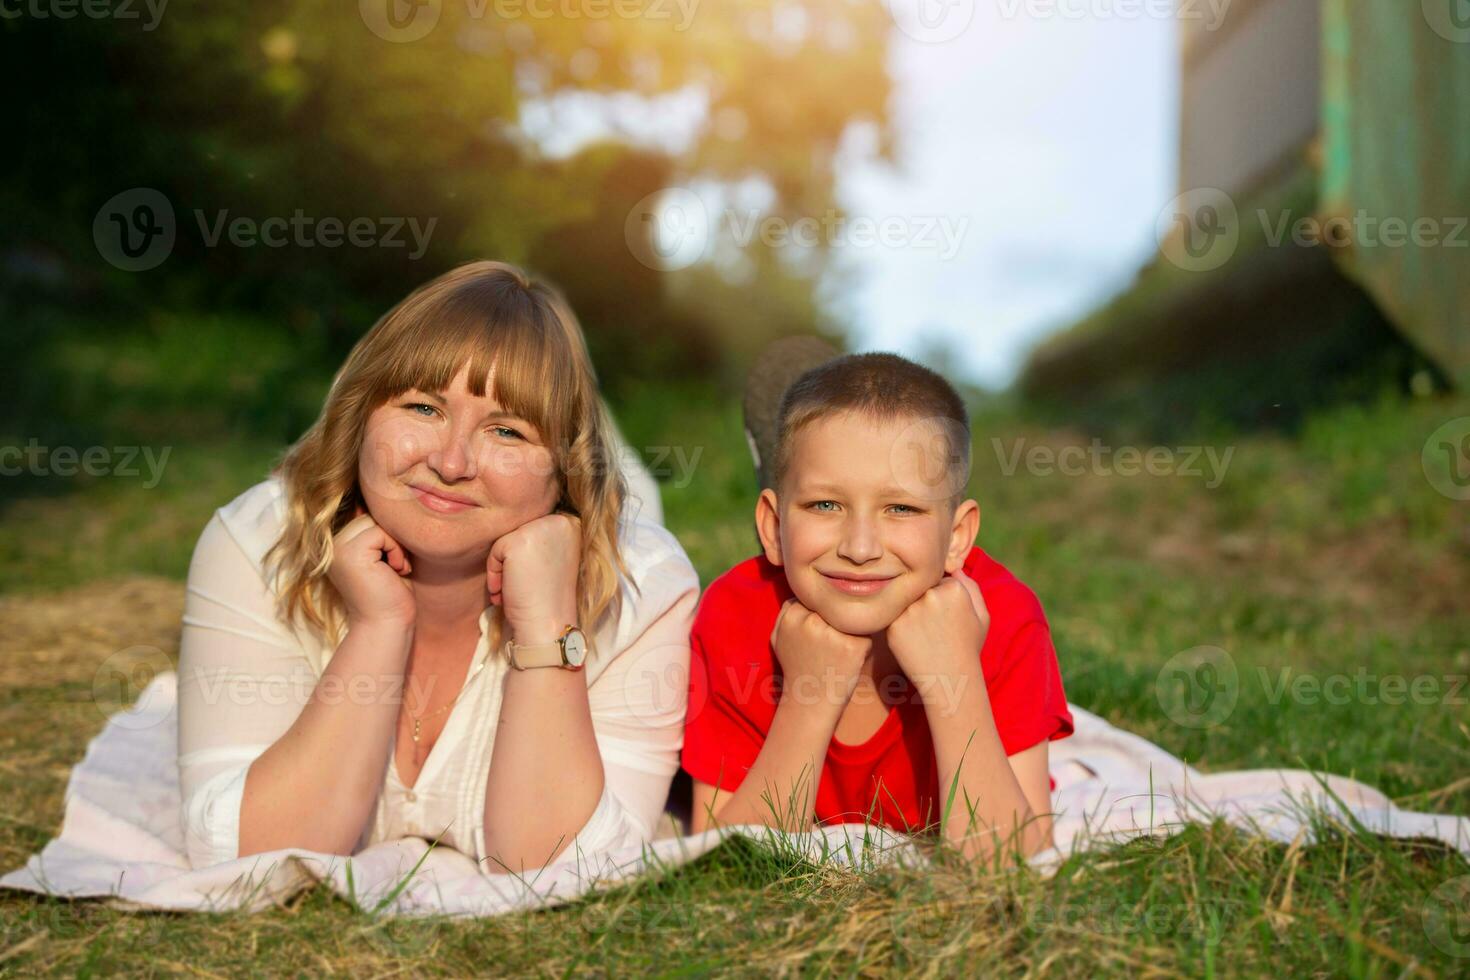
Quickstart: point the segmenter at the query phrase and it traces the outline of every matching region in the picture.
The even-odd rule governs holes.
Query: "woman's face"
[[[412,389],[378,407],[369,415],[359,458],[359,482],[370,516],[415,558],[452,562],[483,562],[495,540],[525,523],[551,513],[559,497],[555,455],[530,421],[506,413],[493,397],[493,376],[482,397],[468,391],[466,364],[444,392],[428,392]]]

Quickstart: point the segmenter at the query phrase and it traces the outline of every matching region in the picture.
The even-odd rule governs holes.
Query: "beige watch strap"
[[[509,640],[507,644],[511,665],[517,669],[525,669],[555,667],[564,667],[562,641],[558,639],[547,643],[521,645]]]

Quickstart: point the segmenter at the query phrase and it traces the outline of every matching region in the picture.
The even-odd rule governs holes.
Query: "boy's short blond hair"
[[[943,490],[935,492],[935,498],[949,498],[952,504],[959,504],[968,483],[971,459],[971,436],[967,409],[955,388],[938,373],[892,353],[864,353],[839,356],[801,374],[784,393],[778,416],[778,433],[771,483],[778,493],[790,464],[791,448],[797,434],[806,426],[819,419],[846,412],[865,414],[883,421],[902,419],[934,423],[946,442],[946,470]]]

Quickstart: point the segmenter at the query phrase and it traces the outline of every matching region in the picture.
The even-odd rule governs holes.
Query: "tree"
[[[573,299],[611,371],[707,370],[719,360],[730,327],[713,327],[707,303],[684,302],[666,274],[634,261],[624,234],[628,209],[661,186],[759,181],[769,188],[772,214],[820,214],[833,204],[833,158],[843,134],[854,121],[870,120],[884,132],[888,82],[881,66],[889,25],[881,2],[701,0],[363,0],[356,7],[291,0],[221,0],[207,5],[164,7],[158,21],[25,16],[0,22],[0,78],[29,95],[11,114],[23,148],[0,192],[9,216],[0,249],[43,248],[64,256],[77,280],[99,279],[109,300],[130,295],[146,303],[237,307],[324,317],[340,344],[357,335],[383,306],[453,263],[485,255],[531,264],[555,279]],[[147,273],[122,273],[102,263],[91,240],[92,221],[104,200],[137,185],[161,190],[174,205],[179,235],[167,262]],[[220,221],[303,218],[415,218],[433,230],[422,257],[403,247],[234,246],[219,237]],[[528,121],[568,104],[653,120],[671,100],[694,107],[672,146],[613,129],[596,130],[571,154],[551,153]],[[756,256],[788,314],[748,325],[753,334],[814,328],[812,292],[820,260],[795,274]],[[728,293],[763,289],[758,281],[726,285]]]

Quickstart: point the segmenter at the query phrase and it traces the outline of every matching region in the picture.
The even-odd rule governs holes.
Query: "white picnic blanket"
[[[61,833],[19,869],[0,878],[0,886],[73,898],[101,898],[119,907],[182,910],[263,909],[321,882],[365,910],[390,915],[484,916],[565,903],[601,886],[686,863],[720,845],[724,835],[738,834],[792,847],[816,860],[868,867],[892,860],[923,860],[904,836],[852,824],[801,834],[776,834],[765,828],[738,828],[659,840],[638,849],[577,858],[527,876],[482,873],[470,858],[412,837],[375,844],[349,858],[289,848],[194,870],[184,856],[176,764],[176,674],[159,673],[132,708],[112,716],[69,778]],[[1155,745],[1073,705],[1075,735],[1052,745],[1056,847],[1032,860],[1045,871],[1074,850],[1150,834],[1169,835],[1189,822],[1219,818],[1285,842],[1312,831],[1312,812],[1389,836],[1437,838],[1470,857],[1470,818],[1403,812],[1378,791],[1352,780],[1295,770],[1259,770],[1202,775]]]

